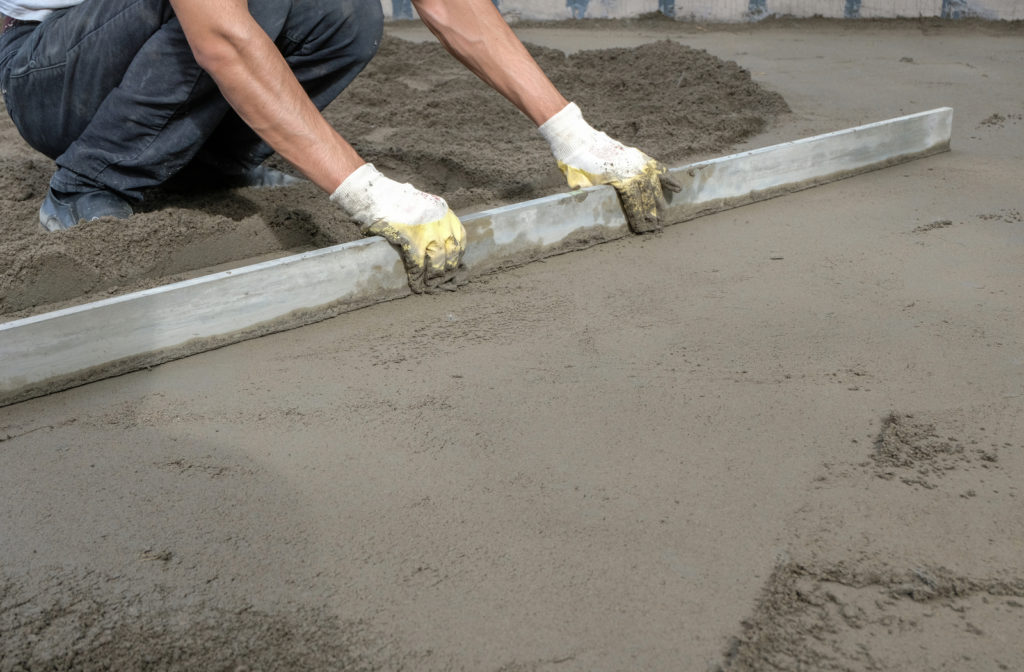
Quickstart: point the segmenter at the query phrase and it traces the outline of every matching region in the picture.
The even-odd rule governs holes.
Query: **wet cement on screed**
[[[0,244],[0,315],[9,319],[52,309],[57,305],[163,284],[195,271],[258,256],[314,248],[359,238],[358,230],[312,185],[276,190],[239,190],[204,194],[153,194],[129,222],[98,222],[57,234],[46,234],[35,220],[53,163],[25,146],[6,116],[0,122],[0,215],[6,234]],[[469,211],[567,190],[542,138],[525,117],[448,55],[437,43],[411,43],[390,36],[370,65],[324,114],[364,157],[390,176],[446,198],[457,211]],[[550,48],[532,47],[532,52],[563,93],[580,105],[593,125],[674,165],[693,155],[718,151],[761,130],[788,107],[780,96],[759,86],[744,68],[667,40],[637,48],[588,51],[568,55]]]
[[[976,24],[911,22],[815,23],[669,30],[662,25],[523,28],[525,38],[540,44],[628,46],[669,36],[738,63],[795,110],[736,151],[945,105],[956,108],[953,152],[679,225],[657,236],[622,240],[475,281],[456,293],[405,300],[0,410],[0,670],[137,668],[453,670],[766,670],[1015,669],[1024,658],[1024,512],[1019,501],[1024,462],[1023,219],[1017,180],[1024,168],[1024,64],[1019,32]]]

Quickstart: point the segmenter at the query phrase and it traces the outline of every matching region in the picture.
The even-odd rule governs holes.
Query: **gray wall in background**
[[[995,20],[1024,20],[1024,0],[491,0],[508,19],[553,20],[597,18],[626,18],[657,12],[682,20],[736,22],[756,20],[775,15],[802,17],[821,16],[831,18],[941,17],[951,19],[974,17]],[[415,15],[410,0],[382,0],[385,16],[397,19],[413,19]]]

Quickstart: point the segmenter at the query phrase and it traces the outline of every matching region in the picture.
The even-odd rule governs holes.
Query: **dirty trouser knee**
[[[57,160],[58,169],[50,183],[55,190],[71,192],[105,188],[137,200],[145,188],[160,184],[187,164],[200,151],[224,154],[226,164],[256,165],[271,152],[233,113],[213,82],[197,65],[167,0],[91,0],[71,8],[55,12],[36,28],[17,26],[0,37],[0,80],[12,119],[29,144]],[[317,106],[322,109],[347,86],[375,53],[381,31],[380,3],[369,0],[251,0],[249,10],[278,47]]]

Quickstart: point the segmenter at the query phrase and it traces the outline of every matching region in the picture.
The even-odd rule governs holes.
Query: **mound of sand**
[[[53,168],[52,162],[24,145],[6,115],[0,123],[0,218],[6,230],[0,249],[0,313],[8,320],[59,306],[173,281],[204,269],[269,254],[298,251],[359,238],[358,230],[312,184],[277,190],[238,190],[189,195],[153,193],[131,220],[94,222],[66,232],[48,234],[39,227],[36,214]],[[564,191],[564,181],[532,123],[435,44],[417,44],[386,37],[377,58],[324,114],[363,155],[390,175],[446,197],[454,208],[462,211]],[[782,98],[753,82],[749,73],[736,64],[672,42],[665,41],[637,48],[580,52],[568,57],[555,49],[531,48],[534,55],[567,97],[579,103],[594,126],[671,164],[699,154],[718,151],[761,131],[776,115],[788,109]]]

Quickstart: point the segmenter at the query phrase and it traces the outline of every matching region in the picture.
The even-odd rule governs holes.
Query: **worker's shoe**
[[[130,204],[118,195],[110,191],[100,190],[86,192],[64,193],[50,188],[39,211],[40,224],[48,231],[57,231],[71,228],[84,221],[91,221],[105,217],[125,219],[134,214]]]

